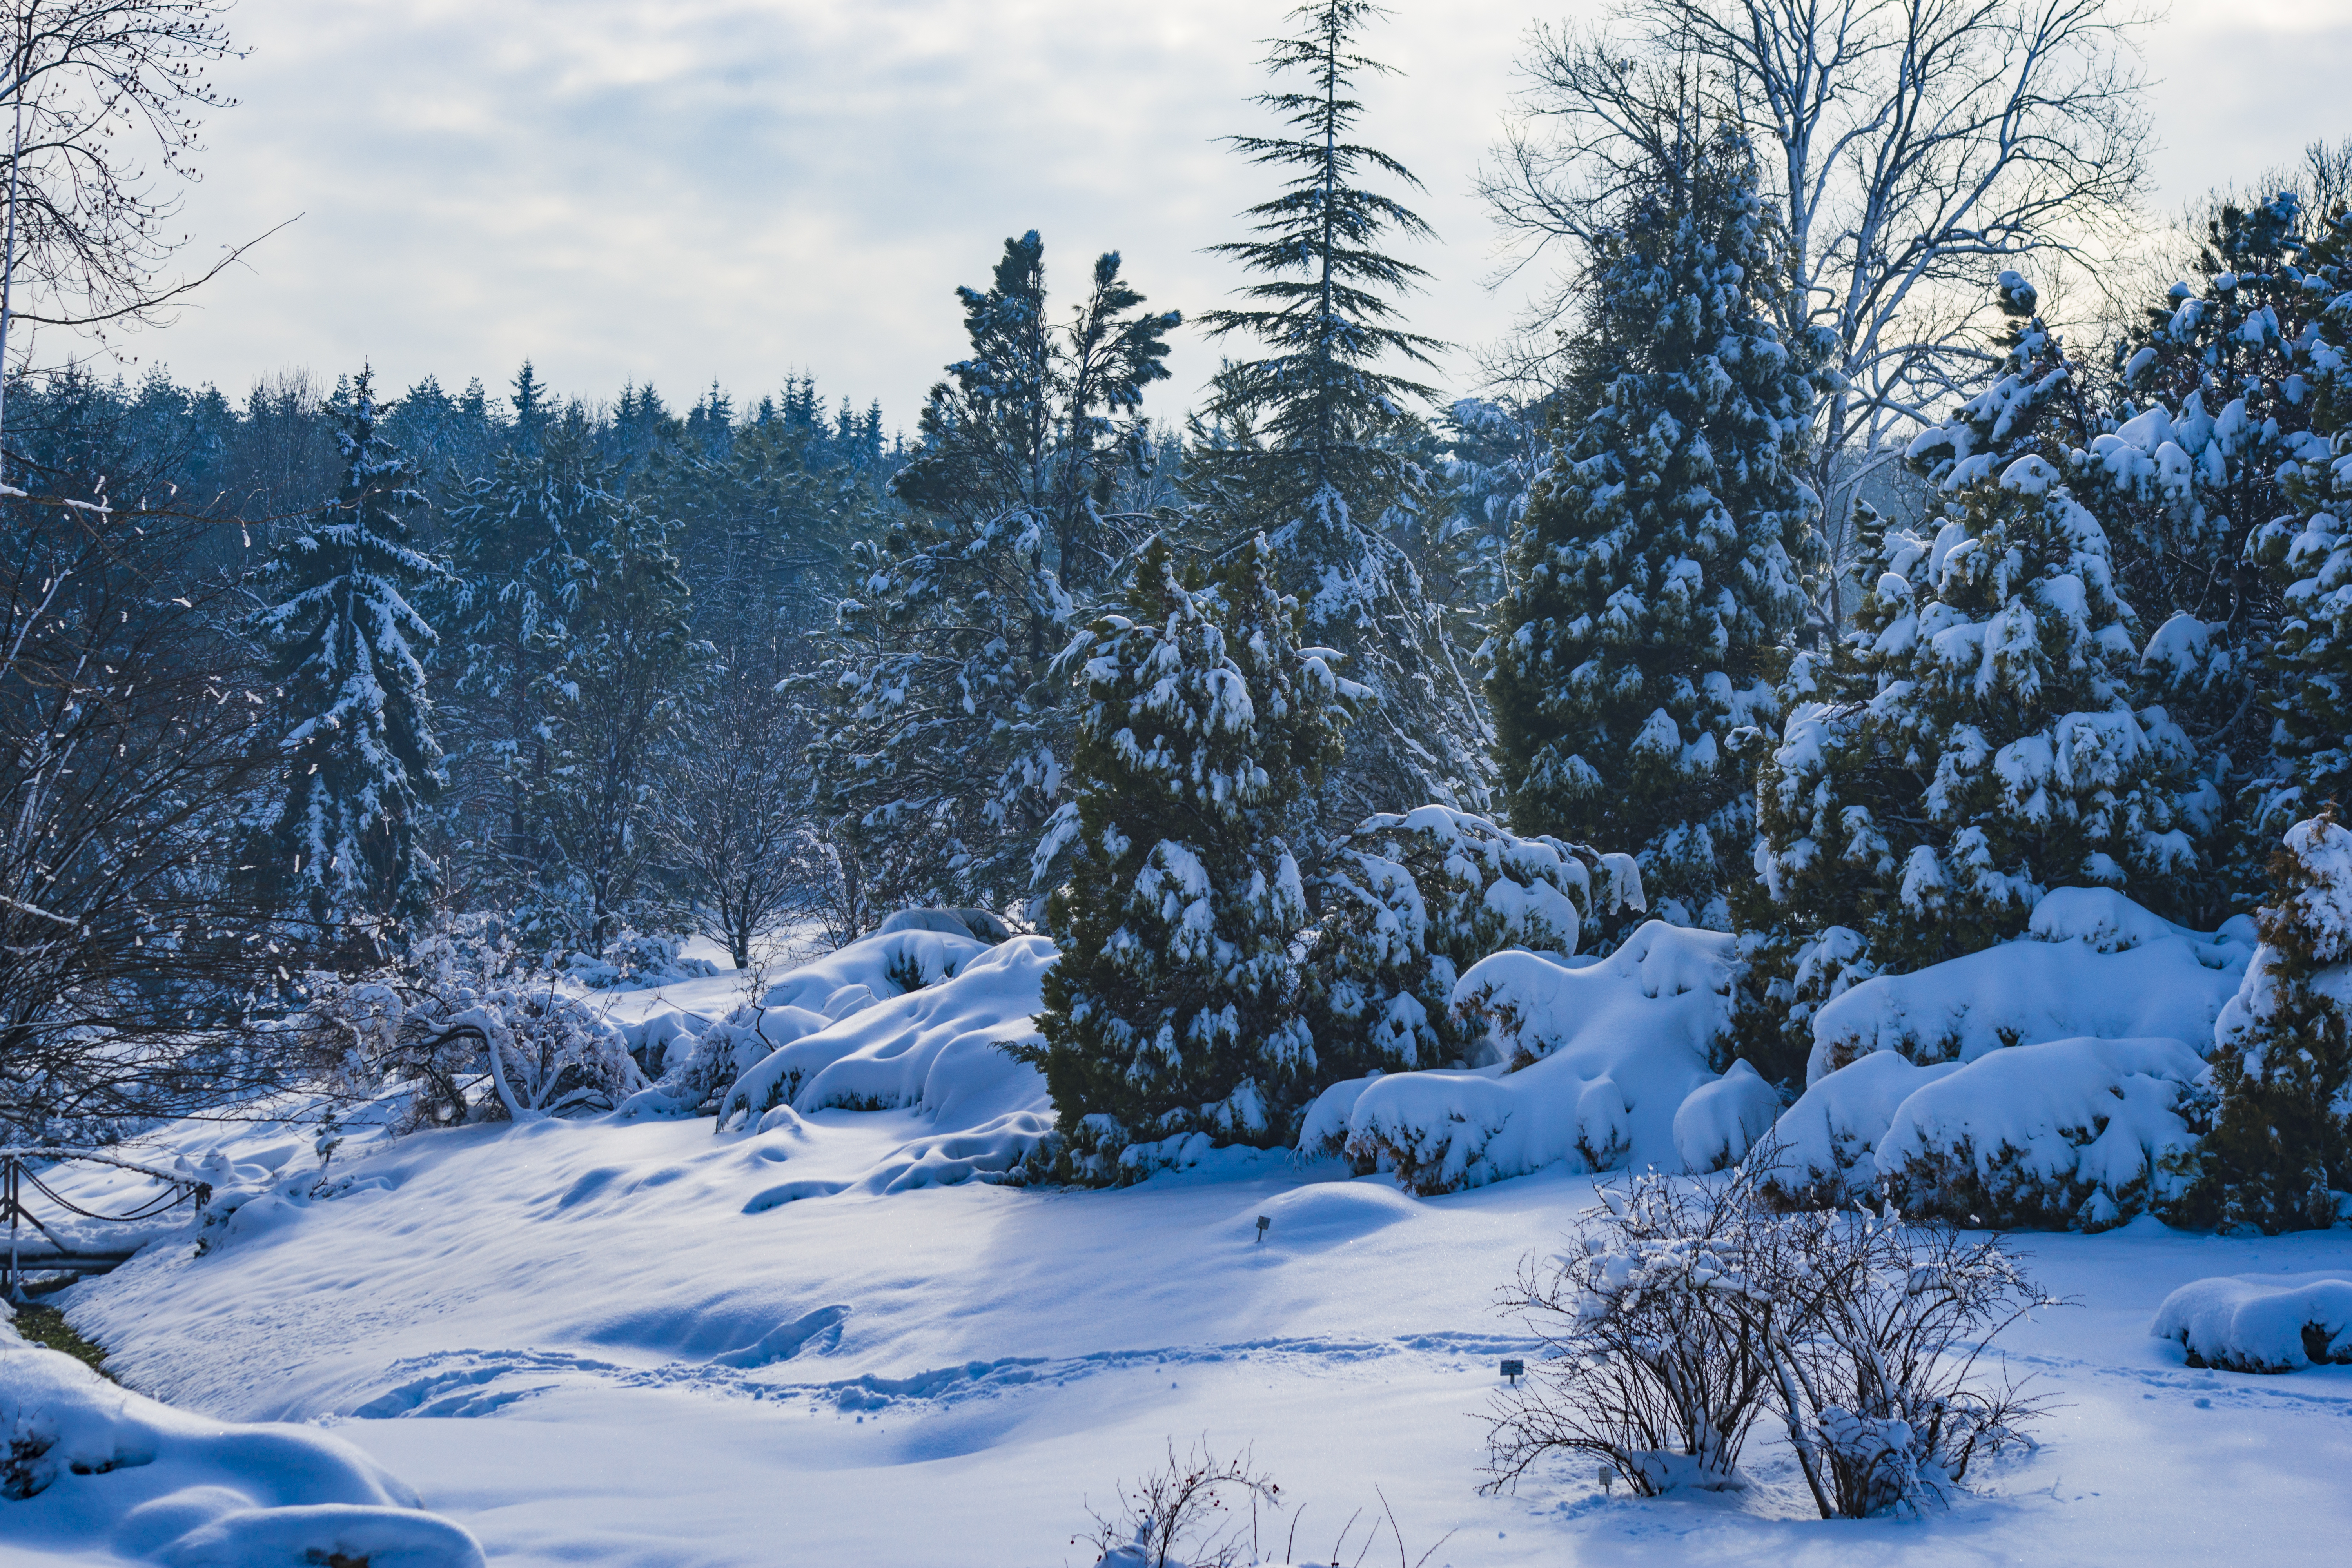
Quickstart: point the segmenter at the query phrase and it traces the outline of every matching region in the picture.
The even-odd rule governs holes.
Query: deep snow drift
[[[2202,1280],[2189,1338],[2333,1307],[2324,1279],[2352,1277],[2352,1232],[2244,1240],[2175,1234],[2144,1215],[2102,1232],[2024,1237],[2039,1282],[2076,1305],[2038,1312],[2002,1342],[2056,1403],[2037,1451],[2005,1457],[1948,1516],[1822,1524],[1770,1433],[1750,1441],[1748,1492],[1702,1500],[1604,1496],[1587,1467],[1544,1468],[1515,1495],[1481,1497],[1482,1410],[1500,1358],[1537,1353],[1525,1327],[1490,1306],[1522,1258],[1556,1250],[1603,1162],[1720,1166],[1762,1130],[1765,1086],[1706,1066],[1723,968],[1712,938],[1660,926],[1599,963],[1504,956],[1462,977],[1500,1027],[1506,1059],[1486,1069],[1391,1075],[1321,1107],[1323,1155],[1200,1151],[1190,1168],[1112,1193],[1022,1188],[1003,1181],[1049,1123],[1041,1082],[989,1044],[1025,1031],[1050,949],[1032,940],[969,946],[940,931],[933,955],[848,951],[754,997],[730,974],[613,997],[614,1017],[647,1051],[648,1019],[671,1018],[655,1068],[681,1068],[730,1016],[752,1063],[723,1124],[650,1102],[625,1115],[347,1137],[322,1174],[309,1125],[189,1121],[144,1141],[149,1158],[204,1164],[225,1182],[202,1257],[187,1231],[161,1236],[129,1267],[66,1293],[68,1310],[131,1385],[206,1418],[314,1422],[408,1481],[503,1563],[1085,1563],[1086,1506],[1198,1438],[1254,1456],[1307,1511],[1295,1552],[1322,1557],[1351,1510],[1392,1505],[1412,1557],[1450,1531],[1436,1563],[1630,1563],[2326,1560],[2352,1526],[2352,1369],[2319,1365],[2279,1377],[2192,1367],[2181,1335],[2151,1331],[2168,1294]],[[1927,1067],[1885,1049],[1822,1077],[1779,1129],[1787,1145],[1813,1141],[1843,1180],[1939,1137],[1945,1149],[2028,1126],[2053,1184],[2085,1178],[2112,1197],[2161,1131],[2189,1024],[2126,1038],[2046,1007],[2053,1037]],[[2195,969],[2234,989],[2242,943],[2133,926],[2113,907],[2095,935],[2054,923],[2034,942],[2076,963],[2172,944],[2173,1019],[2210,1018]],[[1350,1171],[1360,1129],[1423,1130],[1437,1194]],[[130,1197],[140,1178],[87,1171],[63,1176],[82,1197]],[[2067,1070],[2008,1083],[2032,1049],[2065,1058]],[[2242,1310],[2270,1278],[2301,1294],[2287,1306]],[[18,1522],[34,1505],[0,1501],[0,1537],[31,1545]],[[2109,1118],[2087,1138],[2070,1094]],[[115,1561],[93,1529],[78,1561]],[[2146,1025],[2146,1005],[2095,1020]]]

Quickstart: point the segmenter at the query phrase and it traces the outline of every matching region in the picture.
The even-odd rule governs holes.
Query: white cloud
[[[559,389],[599,397],[648,378],[677,403],[714,378],[747,398],[805,367],[834,395],[878,396],[900,424],[960,344],[954,285],[982,281],[1004,236],[1039,226],[1059,276],[1075,282],[1097,249],[1117,247],[1153,302],[1195,312],[1221,302],[1234,273],[1199,247],[1242,233],[1234,215],[1266,186],[1213,139],[1261,125],[1257,40],[1279,27],[1284,5],[1191,0],[1180,5],[1005,0],[240,0],[230,24],[253,56],[218,73],[242,104],[214,120],[205,183],[189,194],[190,261],[304,212],[171,327],[131,341],[138,354],[236,392],[257,374],[300,363],[330,375],[368,357],[394,388],[425,374],[501,384],[527,354]],[[2343,134],[2341,82],[2352,77],[2352,30],[2337,0],[2183,0],[2152,39],[2166,201],[2291,157],[2311,136]],[[1430,188],[1416,202],[1444,241],[1412,254],[1438,278],[1413,307],[1416,327],[1466,344],[1494,338],[1514,302],[1484,291],[1491,232],[1467,186],[1503,111],[1514,51],[1532,12],[1518,5],[1401,3],[1369,47],[1409,73],[1370,89],[1367,136],[1412,164]],[[1213,364],[1214,350],[1188,338],[1174,358],[1178,407]]]

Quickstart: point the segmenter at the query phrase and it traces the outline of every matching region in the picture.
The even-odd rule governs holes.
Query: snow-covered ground
[[[197,1162],[247,1201],[205,1233],[163,1232],[131,1265],[67,1293],[68,1311],[129,1385],[202,1418],[306,1424],[337,1467],[397,1502],[404,1484],[503,1563],[1084,1565],[1087,1505],[1201,1438],[1222,1454],[1247,1447],[1305,1514],[1296,1535],[1264,1542],[1274,1560],[1322,1561],[1357,1510],[1341,1561],[1356,1562],[1371,1518],[1392,1508],[1411,1561],[1444,1536],[1434,1564],[2315,1563],[2335,1560],[2352,1530],[2352,1367],[2317,1366],[2274,1377],[2189,1367],[2180,1331],[2150,1333],[2175,1289],[2220,1276],[2270,1277],[2335,1310],[2319,1280],[2352,1277],[2352,1229],[2264,1240],[2178,1234],[2146,1215],[2104,1232],[2021,1237],[2039,1282],[2074,1305],[2038,1311],[2002,1342],[2053,1403],[2038,1447],[1979,1469],[1952,1510],[1907,1521],[1821,1522],[1780,1445],[1761,1427],[1747,1451],[1748,1493],[1647,1501],[1604,1494],[1589,1465],[1540,1467],[1515,1495],[1481,1496],[1485,1408],[1501,1360],[1533,1349],[1526,1330],[1491,1305],[1523,1258],[1555,1251],[1594,1188],[1573,1157],[1522,1172],[1496,1160],[1483,1185],[1423,1196],[1333,1159],[1218,1152],[1123,1191],[1087,1192],[994,1184],[1046,1109],[1036,1074],[982,1047],[1033,1005],[1039,960],[1020,942],[963,956],[959,978],[824,1018],[804,1007],[776,1058],[794,1063],[718,1133],[709,1116],[547,1120],[347,1140],[320,1184],[310,1125],[189,1121],[142,1141],[150,1160]],[[1601,1082],[1646,1105],[1629,1050],[1689,1051],[1686,1029],[1651,1035],[1640,1020],[1706,1013],[1706,971],[1684,952],[1674,985],[1643,964],[1561,970],[1570,993],[1625,984],[1525,1072],[1528,1117],[1582,1112]],[[0,1559],[44,1563],[115,1563],[92,1519],[163,1479],[160,1466],[66,1478],[32,1503],[0,1502]],[[745,996],[740,975],[614,997],[625,1026],[668,1009],[718,1020]],[[2200,1335],[2264,1292],[2249,1285],[2195,1295]],[[69,1190],[122,1207],[142,1179],[84,1170]],[[1433,1106],[1487,1079],[1428,1074]],[[1668,1108],[1633,1140],[1670,1148]]]

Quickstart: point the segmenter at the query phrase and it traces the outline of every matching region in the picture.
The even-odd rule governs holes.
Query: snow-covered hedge
[[[348,1442],[308,1426],[240,1425],[180,1412],[110,1383],[65,1354],[29,1345],[0,1315],[0,1535],[16,1544],[91,1560],[153,1562],[173,1568],[257,1568],[279,1564],[372,1563],[402,1568],[482,1568],[482,1548],[464,1528],[425,1510],[416,1494]]]
[[[958,973],[968,962],[990,950],[990,944],[970,936],[932,930],[901,929],[866,937],[788,972],[767,989],[761,1001],[765,1008],[799,1007],[836,1020],[864,1005],[937,984]]]
[[[2268,1374],[2301,1370],[2315,1364],[2352,1363],[2352,1280],[2338,1277],[2273,1276],[2207,1278],[2179,1288],[2165,1299],[2151,1327],[2151,1336],[2179,1343],[2189,1365]]]
[[[1344,1153],[1360,1171],[1386,1170],[1417,1192],[1436,1193],[1485,1184],[1564,1160],[1583,1170],[1684,1167],[1676,1116],[1692,1092],[1716,1080],[1710,1063],[1728,1017],[1734,939],[1651,921],[1607,959],[1577,967],[1527,951],[1499,952],[1473,966],[1457,984],[1453,1003],[1493,1026],[1508,1059],[1487,1068],[1401,1073],[1351,1080],[1327,1090],[1307,1113],[1298,1146],[1308,1154]],[[1713,1164],[1746,1154],[1737,1137],[1755,1121],[1752,1091],[1733,1090],[1685,1127]]]
[[[1780,1117],[1753,1159],[1759,1193],[1766,1201],[1780,1208],[1855,1207],[1872,1201],[1879,1185],[1875,1152],[1900,1105],[1919,1087],[1958,1069],[1956,1061],[1921,1068],[1896,1052],[1874,1052],[1818,1080]]]
[[[670,935],[625,932],[598,953],[573,952],[565,967],[572,977],[591,989],[630,990],[656,988],[669,984],[714,977],[719,972],[711,961],[682,957],[683,940]]]
[[[1881,1192],[1907,1215],[1974,1226],[2103,1229],[2172,1202],[2186,1185],[2186,1163],[2196,1140],[2177,1108],[2204,1070],[2199,1053],[2179,1040],[2077,1038],[2000,1050],[1922,1084],[1899,1104],[1875,1152]]]
[[[2028,937],[1911,973],[1870,978],[1822,1006],[1814,1021],[1814,1043],[1805,1079],[1810,1087],[1873,1052],[1893,1051],[1917,1064],[1972,1060],[2005,1047],[2072,1037],[2210,1039],[2216,1017],[2237,989],[2253,949],[2251,923],[2234,920],[2217,933],[2200,933],[2164,921],[2119,894],[2105,889],[2061,889],[2043,896],[2032,913]]]

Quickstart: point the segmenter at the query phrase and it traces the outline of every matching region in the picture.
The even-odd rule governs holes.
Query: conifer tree
[[[1279,581],[1303,603],[1308,636],[1332,647],[1374,698],[1322,803],[1325,832],[1342,833],[1370,812],[1429,801],[1484,810],[1491,798],[1490,738],[1462,658],[1406,547],[1428,499],[1416,449],[1427,444],[1427,427],[1412,407],[1433,398],[1432,388],[1387,365],[1431,365],[1441,342],[1405,328],[1396,300],[1427,274],[1389,250],[1391,239],[1433,237],[1419,215],[1366,182],[1381,177],[1417,189],[1420,184],[1400,160],[1354,138],[1364,106],[1354,95],[1361,79],[1391,69],[1358,50],[1357,37],[1385,11],[1365,0],[1314,0],[1289,14],[1298,31],[1270,42],[1265,68],[1297,85],[1254,100],[1280,117],[1287,133],[1228,138],[1247,161],[1285,174],[1280,194],[1247,210],[1255,237],[1210,247],[1252,273],[1243,306],[1203,314],[1210,334],[1255,340],[1260,354],[1229,361],[1217,374],[1209,418],[1194,422],[1186,460],[1188,498],[1238,546],[1264,531],[1273,545]]]
[[[1048,662],[1100,604],[1147,521],[1123,511],[1119,498],[1150,454],[1139,408],[1145,389],[1165,376],[1166,337],[1181,318],[1148,310],[1110,252],[1095,261],[1087,293],[1065,324],[1049,317],[1041,238],[1034,231],[1007,242],[989,289],[960,289],[971,351],[931,393],[920,419],[920,443],[890,488],[908,512],[855,552],[856,595],[844,602],[825,674],[833,707],[819,748],[834,809],[846,816],[874,879],[878,913],[899,902],[1006,909],[1024,891],[1030,849],[1061,795],[1075,718],[1062,692],[1045,679]]]
[[[1067,863],[1067,879],[1049,899],[1048,921],[1063,954],[1047,979],[1041,1043],[1022,1052],[1044,1070],[1063,1129],[1057,1174],[1098,1184],[1138,1179],[1175,1156],[1175,1143],[1199,1133],[1213,1142],[1279,1148],[1294,1139],[1297,1114],[1333,1072],[1311,1036],[1296,946],[1310,917],[1294,843],[1296,810],[1332,759],[1353,689],[1297,644],[1298,609],[1274,591],[1265,541],[1237,552],[1213,586],[1181,578],[1167,543],[1155,540],[1138,559],[1123,611],[1099,616],[1063,655],[1084,685],[1072,793],[1038,852],[1040,868]]]
[[[2160,910],[2200,862],[2200,824],[2180,808],[2193,748],[2160,707],[2132,707],[2139,627],[2116,587],[2107,535],[2062,481],[2068,421],[2044,416],[2071,377],[2051,372],[2063,349],[2031,317],[2011,338],[2009,372],[1912,452],[1939,484],[1941,512],[1924,531],[1887,528],[1853,629],[1831,658],[1800,657],[1788,682],[1789,718],[1759,778],[1758,868],[1776,921],[1780,985],[1836,988],[1840,976],[1923,967],[2018,935],[2041,894],[2058,885],[2110,885]],[[2011,309],[2031,312],[2031,294],[2013,275],[2002,283]]]
[[[1780,340],[1782,235],[1760,192],[1758,162],[1744,136],[1691,121],[1658,130],[1653,178],[1599,241],[1588,286],[1585,353],[1613,366],[1597,406],[1563,437],[1513,540],[1512,590],[1496,612],[1490,684],[1512,821],[1521,832],[1553,834],[1635,854],[1654,910],[1674,922],[1729,929],[1728,889],[1748,879],[1753,818],[1751,766],[1734,752],[1734,732],[1774,721],[1783,654],[1807,605],[1800,574],[1812,547],[1816,500],[1802,479],[1811,395],[1804,353]]]
[[[453,692],[461,783],[458,805],[492,879],[510,899],[534,878],[547,847],[533,820],[534,802],[548,788],[555,672],[569,655],[572,616],[583,579],[580,565],[592,542],[608,533],[625,503],[616,492],[617,478],[597,454],[585,413],[576,407],[560,420],[535,419],[528,444],[501,453],[494,472],[470,484],[447,523],[455,569],[446,623],[461,650]],[[519,397],[531,395],[527,364]]]
[[[2196,1173],[2178,1216],[2192,1225],[2222,1228],[2249,1226],[2267,1233],[2332,1226],[2337,1217],[2333,1191],[2352,1187],[2352,837],[2329,811],[2291,827],[2271,864],[2272,899],[2257,916],[2261,941],[2238,994],[2220,1015],[2212,1057],[2212,1103],[2202,1108],[2209,1124],[2198,1150]]]
[[[407,461],[379,437],[371,375],[363,369],[335,409],[347,476],[340,491],[279,548],[269,568],[273,603],[257,616],[257,629],[270,653],[289,729],[281,743],[283,793],[251,856],[263,888],[302,909],[329,946],[363,949],[428,910],[437,875],[423,844],[424,818],[444,779],[423,663],[436,637],[411,600],[442,568],[406,542],[405,514],[423,504]]]

